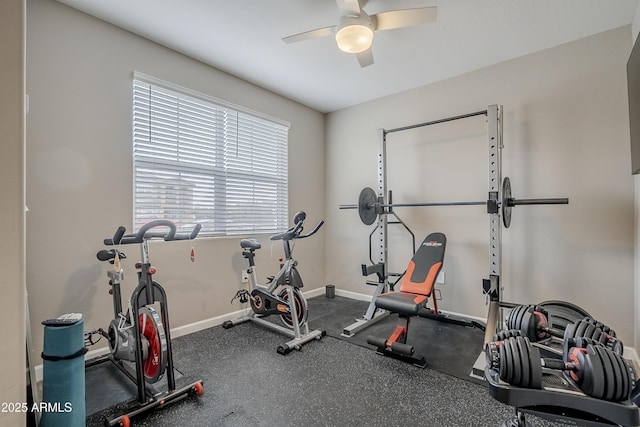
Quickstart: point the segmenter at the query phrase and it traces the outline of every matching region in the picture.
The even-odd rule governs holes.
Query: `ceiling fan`
[[[338,24],[331,26],[319,28],[283,38],[284,43],[292,43],[307,40],[313,38],[335,35],[337,46],[343,52],[355,54],[362,68],[374,63],[371,47],[375,31],[402,28],[436,21],[437,15],[437,6],[381,12],[374,15],[368,15],[363,9],[368,0],[335,0],[341,13]]]

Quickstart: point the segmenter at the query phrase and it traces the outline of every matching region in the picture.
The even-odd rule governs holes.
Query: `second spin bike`
[[[284,355],[289,353],[292,349],[300,350],[302,345],[313,340],[322,338],[327,333],[322,330],[316,330],[310,331],[307,321],[308,305],[300,289],[303,285],[302,279],[296,267],[298,263],[292,256],[291,241],[312,236],[320,229],[324,221],[319,222],[314,229],[307,234],[301,235],[306,214],[303,210],[296,213],[293,220],[294,225],[285,232],[271,236],[270,240],[282,240],[285,258],[282,262],[279,272],[274,276],[269,278],[267,285],[258,285],[255,262],[255,251],[261,248],[261,244],[255,239],[241,239],[242,254],[248,261],[249,267],[244,270],[250,285],[250,290],[243,289],[237,292],[232,301],[238,298],[242,304],[250,302],[252,312],[240,318],[223,322],[223,327],[227,329],[247,321],[252,321],[290,337],[293,339],[277,347],[277,352]],[[286,328],[266,320],[263,318],[272,315],[279,315]]]

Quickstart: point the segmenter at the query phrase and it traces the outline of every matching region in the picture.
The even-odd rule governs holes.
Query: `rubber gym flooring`
[[[203,379],[205,392],[201,397],[185,399],[131,420],[135,426],[169,426],[186,425],[209,426],[368,426],[498,426],[513,416],[515,410],[492,399],[483,384],[468,375],[481,350],[484,333],[480,330],[423,319],[412,323],[410,333],[417,352],[427,357],[427,369],[421,369],[406,363],[379,355],[366,342],[367,334],[384,336],[396,325],[397,317],[390,316],[350,338],[340,337],[341,330],[365,312],[368,303],[342,297],[328,298],[321,296],[309,299],[309,324],[312,329],[326,329],[327,336],[285,356],[276,353],[276,346],[289,339],[249,321],[228,330],[218,326],[174,339],[173,347],[178,386]],[[121,385],[115,377],[120,374],[107,363],[101,371],[87,370],[87,426],[102,426],[104,417],[113,418],[123,413],[121,406],[109,406],[127,399],[136,389],[125,381]],[[528,414],[527,419],[537,426],[558,425]]]

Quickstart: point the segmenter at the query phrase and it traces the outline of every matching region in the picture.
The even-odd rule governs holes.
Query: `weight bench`
[[[412,258],[401,280],[399,291],[383,293],[377,297],[375,303],[376,307],[398,314],[401,321],[390,336],[386,339],[379,337],[369,336],[366,341],[371,345],[375,345],[379,354],[409,362],[419,367],[426,367],[426,359],[422,356],[414,355],[414,347],[406,343],[411,318],[418,316],[423,312],[432,293],[436,279],[442,267],[446,244],[446,236],[442,233],[435,232],[428,235]]]

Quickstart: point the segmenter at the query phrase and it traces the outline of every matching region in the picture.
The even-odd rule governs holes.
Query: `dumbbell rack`
[[[542,389],[535,389],[516,387],[501,381],[497,371],[487,366],[485,370],[485,377],[487,381],[490,395],[498,401],[516,408],[516,415],[514,419],[506,421],[503,426],[521,427],[528,426],[524,419],[524,413],[529,413],[551,421],[584,426],[608,426],[612,425],[627,426],[640,426],[640,408],[630,400],[619,403],[593,398],[583,394],[577,386],[563,373],[543,370]]]

